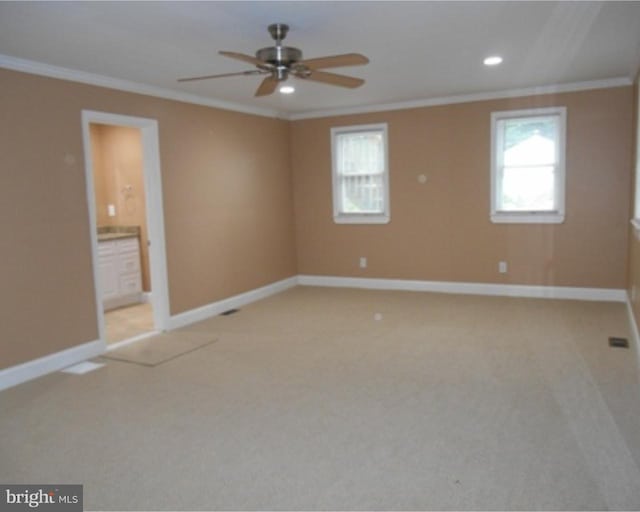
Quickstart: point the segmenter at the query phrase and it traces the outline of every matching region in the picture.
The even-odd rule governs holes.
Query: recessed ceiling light
[[[289,85],[284,85],[279,88],[279,92],[283,94],[290,94],[294,92],[295,90],[295,88],[293,86]]]
[[[487,66],[494,66],[499,65],[503,61],[502,57],[495,55],[497,56],[490,56],[484,59],[483,63]]]

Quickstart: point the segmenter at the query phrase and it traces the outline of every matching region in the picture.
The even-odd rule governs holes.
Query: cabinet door
[[[134,252],[132,253],[126,253],[118,255],[119,267],[119,273],[121,276],[125,274],[140,274],[140,257],[138,252]]]
[[[136,273],[124,274],[119,275],[119,294],[123,296],[135,294],[139,294],[142,290],[141,283],[141,277],[139,272]]]
[[[99,258],[99,271],[100,275],[103,301],[117,297],[119,293],[119,276],[117,260],[114,256],[109,257],[103,257]]]

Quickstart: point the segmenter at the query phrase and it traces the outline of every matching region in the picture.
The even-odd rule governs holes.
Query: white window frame
[[[566,172],[566,107],[550,107],[533,109],[492,112],[491,117],[491,205],[490,218],[493,223],[563,223],[565,218]],[[502,146],[502,139],[497,129],[498,123],[506,119],[522,118],[547,117],[550,116],[558,116],[558,136],[556,141],[558,153],[558,163],[555,178],[555,209],[551,211],[506,211],[497,209],[499,189],[501,182],[500,172],[501,166],[502,151],[498,151],[498,145]]]
[[[333,205],[333,217],[335,223],[354,224],[384,224],[390,222],[389,183],[388,128],[386,123],[378,124],[356,125],[331,128],[332,177]],[[361,133],[364,132],[382,132],[384,150],[383,193],[383,199],[384,205],[382,213],[350,213],[341,211],[342,207],[340,199],[340,182],[337,165],[337,155],[336,140],[338,135],[349,133]]]

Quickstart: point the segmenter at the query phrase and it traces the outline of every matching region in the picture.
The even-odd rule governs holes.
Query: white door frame
[[[154,119],[126,116],[96,111],[82,110],[82,123],[88,208],[89,212],[91,242],[99,337],[106,347],[106,337],[104,315],[102,304],[102,287],[99,276],[98,257],[97,220],[90,131],[90,123],[132,127],[140,129],[142,135],[144,187],[146,202],[146,212],[149,246],[151,294],[155,329],[163,331],[169,328],[169,309],[163,203],[159,150],[158,123]]]

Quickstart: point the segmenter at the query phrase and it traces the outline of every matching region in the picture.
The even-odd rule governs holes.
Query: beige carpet
[[[236,315],[211,318],[186,330],[218,338],[217,342],[152,368],[112,361],[97,371],[80,376],[58,373],[0,393],[0,482],[83,483],[86,510],[636,510],[640,508],[640,391],[637,350],[608,348],[607,336],[630,336],[625,304],[500,298],[299,287],[241,309]]]
[[[204,333],[182,332],[172,332],[159,334],[113,350],[105,353],[101,358],[115,360],[153,367],[199,349],[216,341],[210,334]]]

